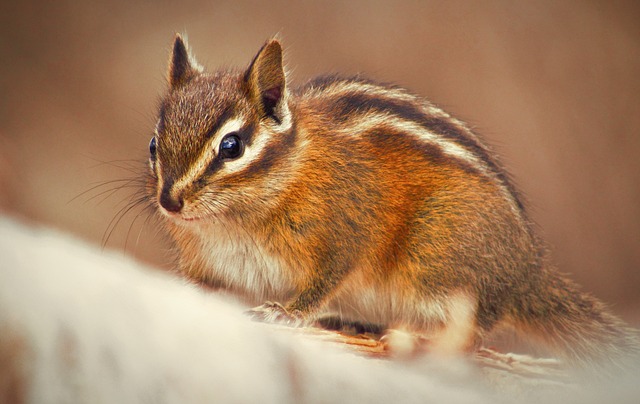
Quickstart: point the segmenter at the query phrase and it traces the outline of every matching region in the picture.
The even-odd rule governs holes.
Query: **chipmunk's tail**
[[[543,272],[539,280],[529,293],[522,295],[513,317],[517,320],[519,328],[535,338],[540,339],[569,363],[586,370],[592,369],[596,371],[603,368],[614,372],[618,369],[627,369],[632,366],[640,366],[640,341],[637,330],[631,328],[619,318],[613,315],[603,303],[588,294],[581,292],[573,282],[555,273]]]

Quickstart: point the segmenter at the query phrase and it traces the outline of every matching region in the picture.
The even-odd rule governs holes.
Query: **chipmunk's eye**
[[[235,159],[239,157],[243,154],[244,148],[243,142],[235,132],[226,135],[221,141],[220,146],[219,155],[224,159]]]
[[[149,146],[150,158],[153,162],[156,159],[156,155],[157,143],[155,135],[151,140]]]

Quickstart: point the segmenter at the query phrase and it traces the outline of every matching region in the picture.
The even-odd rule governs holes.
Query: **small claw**
[[[271,302],[267,301],[263,305],[255,307],[246,311],[245,314],[249,315],[253,320],[272,323],[278,323],[293,326],[299,326],[302,322],[300,317],[290,312],[278,302]]]
[[[404,331],[393,329],[388,329],[380,339],[380,341],[383,345],[385,350],[390,353],[392,357],[402,358],[406,359],[416,357],[430,351],[430,341],[423,336],[416,334],[412,334]]]

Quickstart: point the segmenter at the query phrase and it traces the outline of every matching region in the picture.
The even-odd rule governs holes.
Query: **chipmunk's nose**
[[[169,212],[176,213],[180,212],[184,205],[182,197],[172,197],[169,191],[162,190],[164,191],[161,193],[159,201],[161,206]]]

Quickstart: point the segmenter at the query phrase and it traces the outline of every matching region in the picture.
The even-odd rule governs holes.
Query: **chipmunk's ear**
[[[244,81],[247,86],[249,94],[253,102],[264,117],[268,117],[273,119],[279,124],[285,124],[290,122],[289,118],[290,112],[287,103],[288,96],[286,82],[286,77],[283,64],[283,51],[280,43],[277,39],[272,39],[265,44],[254,58],[244,77]]]
[[[172,89],[180,87],[202,72],[202,68],[190,54],[186,42],[180,34],[176,34],[173,46],[172,55],[169,64],[169,70],[168,75],[169,83]]]

